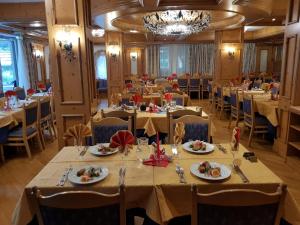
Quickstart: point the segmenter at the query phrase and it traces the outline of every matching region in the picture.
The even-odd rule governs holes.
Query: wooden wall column
[[[274,146],[275,150],[282,156],[286,156],[288,149],[293,146],[289,145],[289,129],[295,129],[290,127],[291,123],[293,126],[295,122],[290,118],[291,112],[300,115],[300,100],[299,96],[300,82],[300,69],[299,65],[300,49],[300,4],[300,0],[290,0],[286,20],[283,56],[282,64],[281,77],[280,95],[279,108],[279,124],[277,139]],[[295,137],[291,137],[291,139],[297,139],[297,142],[299,142],[299,135],[295,135]]]
[[[90,118],[91,112],[90,97],[88,58],[88,46],[86,40],[86,27],[88,26],[89,10],[88,1],[84,0],[45,0],[47,23],[48,30],[51,66],[50,70],[52,74],[53,82],[54,97],[58,134],[58,138],[59,148],[60,148],[67,144],[63,139],[63,135],[67,128],[75,124],[81,123],[86,124]],[[68,31],[72,41],[73,49],[76,58],[70,61],[67,60],[64,53],[59,46],[57,34],[63,31]]]
[[[240,29],[226,30],[215,31],[216,56],[215,61],[215,73],[214,78],[218,81],[227,81],[238,76],[241,76],[242,72],[243,45],[244,41],[244,32],[243,28],[238,28]],[[234,49],[234,56],[229,56],[228,51],[230,48]]]
[[[120,32],[115,32],[107,31],[105,35],[106,49],[107,63],[108,95],[109,100],[112,93],[121,93],[123,89],[124,85],[123,72],[123,34]]]

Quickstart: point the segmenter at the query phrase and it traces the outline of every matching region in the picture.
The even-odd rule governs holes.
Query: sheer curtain
[[[164,77],[168,76],[173,73],[175,73],[179,75],[190,71],[190,67],[189,66],[190,62],[189,49],[189,45],[183,44],[172,44],[170,45],[165,45],[161,46],[160,51],[160,75]]]
[[[160,45],[148,45],[146,49],[146,68],[147,74],[151,75],[152,76],[157,77],[159,76],[160,64]]]
[[[189,52],[190,50],[190,59],[191,57],[190,64],[190,70],[191,74],[200,73],[200,74],[204,74],[212,76],[214,72],[215,51],[215,44],[211,43],[207,44],[194,44],[190,45]]]
[[[243,57],[243,67],[242,71],[245,76],[248,77],[248,76],[251,72],[255,72],[256,66],[256,48],[255,43],[246,43],[244,44]]]
[[[19,86],[24,88],[26,90],[30,88],[30,80],[29,76],[28,63],[26,55],[22,36],[17,36],[17,41],[16,45],[17,49],[16,53],[17,65],[18,74]]]

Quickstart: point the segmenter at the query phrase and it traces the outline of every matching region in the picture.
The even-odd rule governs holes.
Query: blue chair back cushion
[[[243,102],[243,109],[244,113],[251,114],[252,112],[251,100],[249,99],[244,99]]]
[[[43,219],[44,225],[93,225],[120,225],[120,207],[118,203],[113,205],[107,206],[94,208],[72,209],[65,209],[57,208],[42,206],[40,207],[42,219]]]
[[[256,206],[243,206],[235,207],[223,206],[219,206],[204,204],[198,204],[198,225],[259,225],[274,225],[276,215],[278,207],[278,204],[272,204]]]
[[[200,79],[190,79],[190,86],[193,87],[199,87],[200,85]]]
[[[220,98],[221,98],[222,94],[221,91],[222,93],[221,87],[217,87],[217,97]]]
[[[50,107],[50,101],[45,102],[41,103],[41,118],[43,118],[49,115],[50,115],[51,112]]]
[[[0,129],[0,144],[2,144],[6,143],[8,137],[9,129],[9,124],[8,126],[2,127]]]
[[[33,123],[37,121],[37,111],[38,111],[37,107],[32,107],[34,108],[25,109],[26,119],[26,126],[32,125]]]
[[[190,140],[199,140],[207,142],[209,141],[208,126],[208,124],[206,123],[200,124],[190,124],[186,123],[185,126],[185,136],[183,140],[183,143],[187,142]]]
[[[121,99],[119,106],[120,104],[120,106],[124,104],[129,106],[133,106],[135,104],[131,101],[130,100],[129,98],[122,98],[122,101]]]
[[[182,97],[177,97],[179,98],[174,97],[173,100],[174,101],[176,102],[176,105],[184,106],[184,103],[183,105],[184,101]]]
[[[2,92],[0,92],[0,98],[4,97],[4,93]]]
[[[117,131],[122,130],[128,130],[128,126],[124,125],[113,125],[111,126],[107,125],[103,126],[99,125],[95,125],[93,128],[94,141],[95,145],[97,143],[109,143],[110,141],[111,136],[113,136]]]
[[[230,96],[230,102],[232,106],[237,107],[237,95],[235,93],[231,93]]]
[[[181,87],[186,87],[188,83],[188,80],[186,79],[178,79],[178,86]]]
[[[22,88],[21,89],[17,89],[16,92],[17,98],[21,100],[25,100],[26,96],[25,90]]]

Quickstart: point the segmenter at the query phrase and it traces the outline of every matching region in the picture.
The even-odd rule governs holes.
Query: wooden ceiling
[[[95,24],[108,30],[116,30],[126,32],[130,30],[136,30],[148,37],[152,34],[147,34],[143,27],[141,16],[147,12],[171,9],[189,9],[210,10],[213,20],[210,30],[223,29],[246,25],[251,26],[280,26],[284,23],[288,0],[196,0],[91,0],[91,4],[92,18]],[[1,2],[12,2],[10,1],[0,0],[0,25],[0,29],[15,29],[28,34],[47,37],[46,26],[36,27],[32,27],[30,24],[38,21],[45,24],[45,8],[43,0],[15,0],[18,2],[26,2],[24,3],[1,3]],[[271,20],[275,17],[275,21]]]

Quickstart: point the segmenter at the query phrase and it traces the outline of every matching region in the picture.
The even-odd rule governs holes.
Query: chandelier
[[[207,11],[191,10],[169,10],[167,11],[160,11],[156,12],[148,13],[143,17],[144,23],[144,27],[151,32],[155,34],[162,35],[174,36],[179,35],[188,35],[200,32],[207,28],[210,22],[210,15]]]

